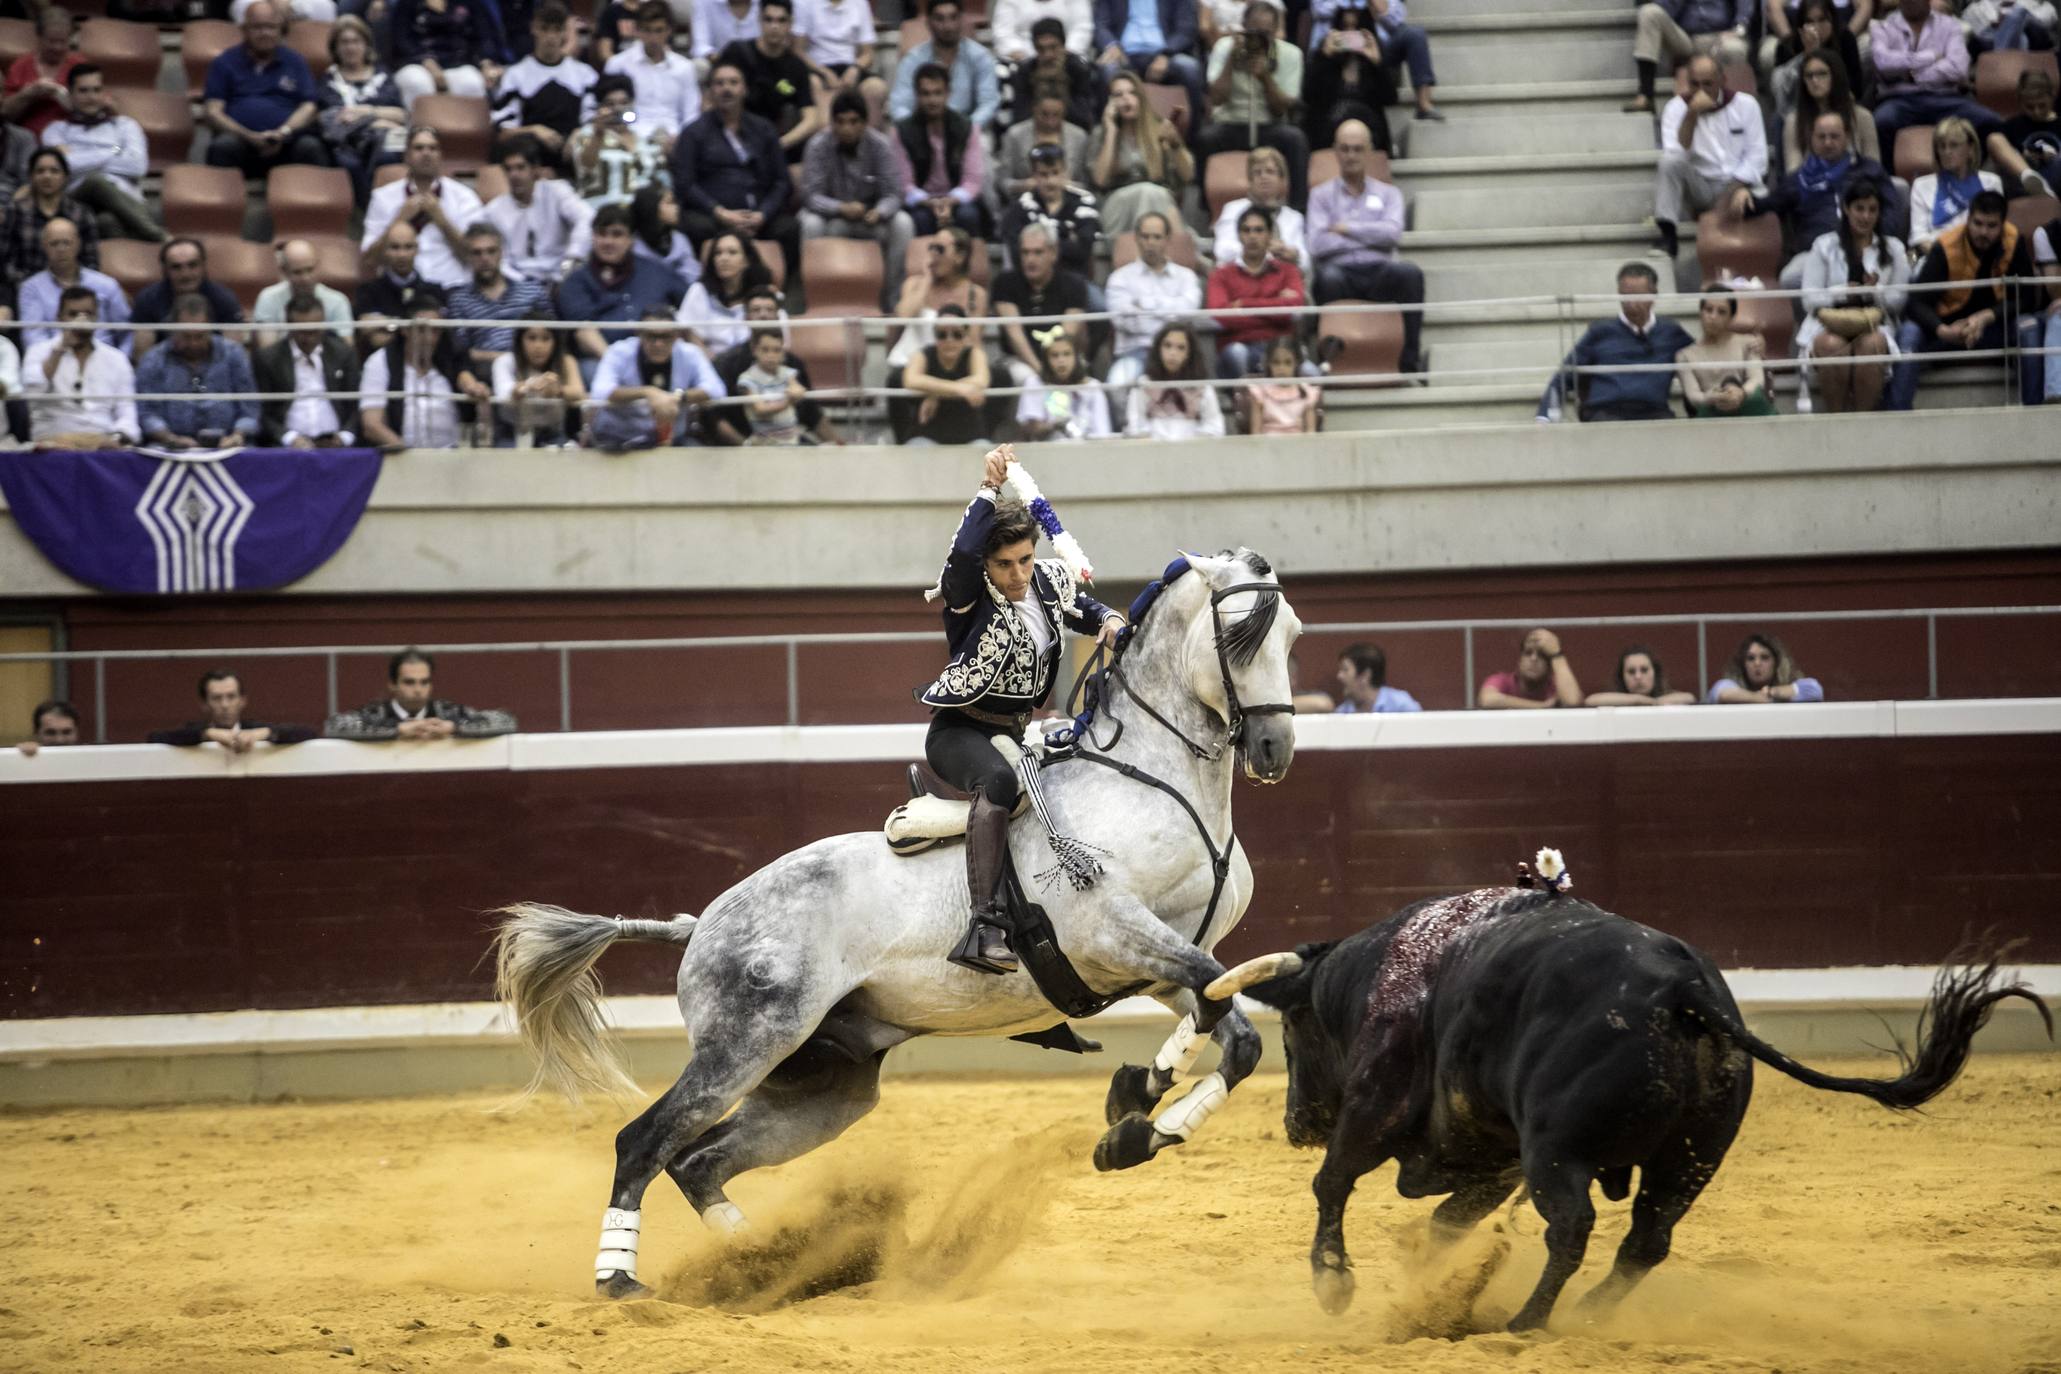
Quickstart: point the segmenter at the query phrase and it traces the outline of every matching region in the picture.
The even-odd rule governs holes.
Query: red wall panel
[[[714,766],[59,784],[0,789],[0,1017],[21,1017],[478,999],[489,995],[488,912],[521,898],[634,917],[697,911],[746,874],[809,838],[874,827],[902,795],[898,768],[882,764]],[[1699,944],[1726,966],[1782,967],[1936,962],[1971,929],[2030,937],[2027,959],[2061,961],[2061,737],[2021,736],[1305,752],[1279,787],[1239,790],[1236,815],[1259,888],[1245,923],[1218,950],[1226,960],[1351,931],[1421,896],[1503,881],[1541,844],[1566,852],[1582,896]],[[668,948],[633,946],[610,952],[603,969],[615,991],[669,992],[677,960]]]

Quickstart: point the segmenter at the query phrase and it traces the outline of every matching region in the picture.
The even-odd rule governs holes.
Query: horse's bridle
[[[1210,747],[1198,743],[1144,699],[1129,683],[1121,668],[1120,654],[1107,665],[1106,674],[1151,718],[1174,735],[1197,759],[1214,762],[1221,759],[1224,749],[1237,740],[1246,717],[1273,714],[1293,714],[1293,703],[1261,703],[1248,706],[1241,702],[1231,673],[1220,604],[1227,597],[1244,592],[1280,594],[1278,584],[1249,581],[1212,592],[1210,599],[1214,648],[1225,694],[1227,714],[1224,738]],[[1120,729],[1118,734],[1104,748],[1113,747]],[[1092,661],[1083,677],[1094,668]]]

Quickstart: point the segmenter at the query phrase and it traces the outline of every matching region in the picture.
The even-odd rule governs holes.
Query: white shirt
[[[134,398],[136,390],[134,371],[127,357],[114,347],[96,342],[82,367],[76,354],[64,348],[61,334],[32,345],[22,364],[22,393],[30,399],[31,437],[83,432],[117,435],[133,445],[141,436]],[[52,350],[64,349],[54,376],[46,378],[44,366]],[[118,399],[71,399],[80,396]]]
[[[795,31],[808,39],[808,58],[824,66],[842,66],[855,62],[857,47],[874,45],[876,34],[871,6],[859,0],[800,0],[795,18]]]
[[[126,115],[113,115],[89,125],[60,120],[48,125],[42,136],[42,146],[63,148],[70,168],[70,189],[74,191],[88,177],[98,172],[129,195],[141,199],[138,184],[147,172],[147,140],[138,122]]]
[[[518,203],[509,191],[483,206],[484,217],[502,232],[504,243],[504,264],[519,277],[544,285],[554,283],[589,257],[594,211],[563,178],[538,178],[528,206]]]
[[[701,114],[701,100],[694,62],[669,48],[657,63],[648,57],[641,41],[614,54],[605,65],[605,73],[627,75],[635,87],[634,107],[640,124],[646,132],[677,133]]]
[[[1034,593],[1034,582],[1023,600],[1011,604],[1030,637],[1036,652],[1042,656],[1055,637],[1055,632],[1041,602]]]
[[[1194,270],[1170,261],[1158,272],[1150,270],[1141,257],[1112,272],[1106,282],[1107,308],[1115,317],[1115,354],[1146,351],[1162,326],[1199,310],[1204,300],[1204,286]]]
[[[704,282],[698,281],[690,287],[675,317],[677,322],[691,328],[711,354],[719,353],[750,338],[750,327],[745,318],[745,303],[741,298],[735,306],[726,306],[717,301]]]
[[[342,428],[336,410],[328,395],[321,347],[306,352],[296,343],[289,343],[289,352],[293,358],[295,399],[290,405],[286,414],[284,442],[287,447],[305,447],[308,441],[320,436],[335,434],[348,445],[356,436]]]
[[[457,246],[447,241],[441,229],[433,221],[419,228],[416,268],[421,277],[449,291],[470,281],[470,272],[459,257]],[[360,251],[370,254],[397,217],[402,204],[414,193],[406,177],[374,190],[367,209]],[[439,178],[437,198],[445,215],[459,234],[481,217],[482,205],[476,194],[449,175]]]
[[[1248,196],[1228,203],[1213,226],[1212,260],[1220,265],[1239,260],[1243,255],[1237,232],[1237,220],[1252,203]],[[1284,204],[1273,211],[1276,237],[1295,251],[1297,265],[1308,283],[1312,270],[1307,244],[1305,216]]]
[[[1671,97],[1664,110],[1661,123],[1661,146],[1663,153],[1686,151],[1692,170],[1709,182],[1729,181],[1757,189],[1764,184],[1768,160],[1765,125],[1758,101],[1734,94],[1725,105],[1698,118],[1690,146],[1683,151],[1678,136],[1689,107],[1682,96]]]
[[[22,388],[20,356],[12,341],[0,337],[0,399],[16,399],[22,395]]]
[[[759,32],[758,0],[752,0],[744,18],[739,21],[724,0],[695,0],[692,28],[692,56],[701,59],[712,57],[732,41],[757,38]]]
[[[387,413],[387,390],[402,390],[402,428],[398,438],[410,448],[456,448],[459,442],[459,423],[454,388],[436,369],[417,369],[403,361],[403,376],[398,385],[391,384],[387,349],[379,349],[367,359],[361,378],[360,413],[375,412],[383,418]]]
[[[1060,19],[1066,30],[1065,45],[1068,51],[1087,58],[1094,54],[1094,17],[1090,0],[997,0],[990,19],[991,42],[987,45],[998,58],[1011,59],[1035,53],[1030,31],[1037,21],[1048,17]]]

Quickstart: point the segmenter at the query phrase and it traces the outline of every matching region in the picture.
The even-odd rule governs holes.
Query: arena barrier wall
[[[900,795],[899,763],[921,751],[921,727],[894,725],[513,736],[469,743],[361,745],[330,741],[248,754],[129,745],[0,755],[0,1103],[402,1091],[518,1082],[521,1064],[487,1005],[486,911],[518,897],[637,917],[700,909],[747,872],[808,837],[876,826]],[[1296,767],[1278,788],[1239,788],[1236,816],[1260,892],[1244,923],[1218,950],[1228,959],[1346,933],[1423,895],[1502,881],[1541,844],[1565,851],[1581,896],[1697,943],[1740,977],[1761,1029],[1818,1054],[1887,1041],[1873,1014],[1909,1019],[1930,967],[1974,930],[2018,938],[2038,986],[2061,988],[2061,700],[1843,703],[1775,710],[1689,709],[1300,718]],[[628,945],[602,964],[639,1069],[668,1076],[680,1061],[669,949]],[[1010,1044],[936,1042],[897,1052],[898,1068],[1103,1068]],[[1995,1028],[2020,1048],[2042,1043],[2015,1012]]]

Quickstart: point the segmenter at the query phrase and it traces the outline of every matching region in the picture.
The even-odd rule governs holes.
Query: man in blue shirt
[[[596,212],[592,233],[593,248],[590,260],[569,274],[558,286],[557,315],[562,320],[621,322],[626,326],[657,310],[664,310],[669,320],[687,290],[676,272],[659,262],[634,252],[630,207],[610,205]],[[593,369],[614,342],[631,337],[631,328],[599,329],[590,325],[576,331],[575,340],[584,379],[591,381]]]
[[[1675,355],[1694,341],[1677,323],[1654,317],[1654,298],[1659,292],[1659,277],[1652,264],[1636,260],[1622,266],[1616,279],[1622,307],[1617,319],[1593,322],[1562,364],[1564,368],[1652,365],[1655,370],[1574,374],[1568,371],[1557,372],[1542,398],[1537,414],[1539,422],[1558,422],[1562,417],[1563,397],[1568,380],[1573,377],[1580,419],[1585,422],[1647,420],[1675,418],[1668,399],[1676,378]]]
[[[592,414],[592,439],[595,446],[611,452],[690,443],[694,428],[689,413],[711,400],[727,396],[728,390],[703,352],[685,341],[664,310],[645,311],[637,336],[623,338],[611,346],[593,378],[592,397],[598,408]]]
[[[144,444],[165,449],[224,448],[245,445],[258,433],[260,413],[257,401],[208,399],[209,394],[249,394],[255,390],[250,362],[244,348],[211,330],[178,330],[150,350],[136,371],[137,394],[145,399],[155,394],[180,393],[193,397],[174,401],[140,399],[136,407]],[[171,321],[178,324],[208,324],[211,308],[197,292],[176,298]]]
[[[293,163],[326,166],[332,161],[316,127],[318,87],[306,60],[282,44],[283,20],[271,0],[256,0],[245,13],[242,26],[245,42],[223,52],[209,64],[204,91],[204,121],[212,133],[207,152],[208,165],[241,169],[247,176],[261,176],[274,165]]]
[[[1379,645],[1355,642],[1340,655],[1337,672],[1339,698],[1334,714],[1421,712],[1421,705],[1407,692],[1385,684],[1386,655]]]
[[[1191,130],[1200,128],[1207,110],[1202,66],[1196,55],[1199,27],[1197,0],[1094,0],[1095,39],[1105,80],[1128,68],[1149,83],[1182,85],[1187,92]]]
[[[931,62],[945,69],[949,77],[948,107],[969,118],[976,130],[986,131],[993,122],[999,106],[1000,92],[996,60],[986,47],[964,36],[965,25],[961,0],[931,0],[924,13],[931,39],[915,46],[900,59],[887,106],[892,123],[906,120],[916,112],[915,73]]]

